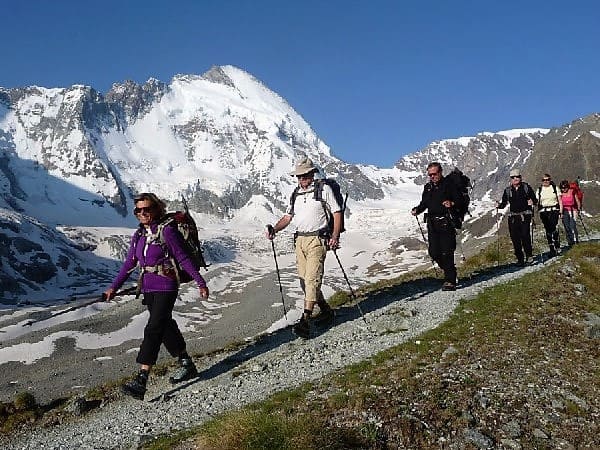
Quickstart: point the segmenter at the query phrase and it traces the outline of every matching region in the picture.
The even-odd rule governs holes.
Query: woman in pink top
[[[561,205],[560,213],[565,230],[567,239],[570,246],[574,245],[575,243],[579,243],[578,231],[576,221],[578,212],[581,207],[580,201],[569,186],[569,182],[563,179],[560,183],[560,196],[562,204]]]

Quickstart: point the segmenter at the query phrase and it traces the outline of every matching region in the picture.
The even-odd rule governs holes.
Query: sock
[[[312,313],[312,310],[304,309],[303,318],[307,320],[311,317]]]

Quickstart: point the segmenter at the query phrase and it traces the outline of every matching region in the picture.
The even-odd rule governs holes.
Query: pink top
[[[577,209],[577,206],[575,202],[573,191],[570,189],[565,193],[561,193],[561,197],[563,208],[564,210],[568,211],[572,211]]]

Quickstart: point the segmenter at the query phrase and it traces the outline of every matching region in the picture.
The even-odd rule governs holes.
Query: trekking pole
[[[588,232],[582,217],[582,210],[581,212],[580,210],[578,215],[585,233],[586,235],[587,240],[589,241],[590,239]]]
[[[280,273],[276,256],[276,253],[273,239],[270,239],[275,263],[278,280],[280,293],[281,297],[282,307],[283,305],[284,316],[287,322],[287,314],[284,299],[282,285],[280,277]],[[274,236],[274,230],[272,225],[267,225],[268,232],[270,236]]]
[[[361,308],[353,289],[352,288],[348,278],[340,260],[337,254],[336,249],[332,249],[340,268],[347,283],[352,297],[355,302],[358,309],[362,317],[363,321],[367,324],[367,322],[364,314]]]
[[[428,245],[428,243],[425,237],[424,232],[419,219],[418,216],[419,215],[415,215],[416,220],[418,224],[419,228],[425,244]],[[437,269],[435,263],[435,262],[431,256],[430,257],[432,264],[432,266],[436,274],[437,277],[438,275]]]
[[[53,318],[93,304],[101,302],[107,300],[104,293],[100,296],[96,296],[91,300],[72,307],[66,309],[57,313],[53,314],[48,317],[35,320],[31,320],[22,325],[24,326],[30,326],[33,324],[43,321],[48,320]],[[114,294],[115,297],[120,296],[128,295],[132,294],[136,292],[137,288],[136,286],[132,286]]]
[[[534,234],[534,230],[536,227],[536,225],[534,217],[535,212],[532,212],[531,227],[531,238],[532,250],[536,249],[535,248]],[[539,254],[541,263],[544,263],[543,251],[540,251]]]
[[[500,220],[496,219],[497,229],[496,228],[497,240],[497,266],[501,265],[500,264]],[[498,219],[499,212],[498,207],[496,207],[496,216]]]

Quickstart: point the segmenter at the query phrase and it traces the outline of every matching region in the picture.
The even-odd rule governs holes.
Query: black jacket
[[[415,207],[417,215],[427,209],[430,216],[446,216],[449,211],[442,203],[443,201],[448,200],[452,201],[454,205],[453,209],[461,207],[463,199],[455,184],[450,181],[447,177],[442,177],[437,185],[431,181],[424,185],[421,202]]]
[[[504,191],[502,199],[497,208],[501,209],[505,208],[508,202],[510,205],[509,212],[520,213],[527,211],[533,211],[533,207],[527,204],[530,198],[535,206],[538,202],[534,192],[534,191],[530,185],[522,181],[519,188],[517,190],[513,185],[507,187]]]

